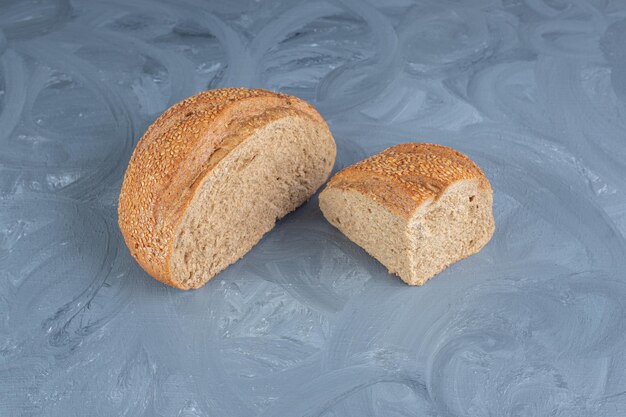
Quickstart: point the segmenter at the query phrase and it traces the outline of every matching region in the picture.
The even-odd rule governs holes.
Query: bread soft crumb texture
[[[492,238],[495,226],[492,210],[492,188],[480,168],[466,156],[446,146],[423,143],[408,143],[395,146],[345,169],[335,175],[320,196],[320,207],[327,220],[379,261],[409,285],[421,285],[451,264],[477,252]]]
[[[220,271],[241,257],[274,225],[276,220],[306,201],[327,179],[334,164],[336,147],[327,125],[316,110],[301,99],[264,90],[238,88],[207,91],[191,97],[171,107],[152,124],[139,142],[131,158],[121,190],[118,212],[120,227],[131,253],[148,273],[160,281],[180,289],[199,288]]]

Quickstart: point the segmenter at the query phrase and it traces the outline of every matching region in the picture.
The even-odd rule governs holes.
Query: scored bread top
[[[407,143],[391,147],[373,156],[348,167],[337,173],[330,181],[327,188],[333,188],[357,191],[382,204],[396,214],[408,220],[425,202],[438,199],[450,185],[457,181],[475,179],[479,181],[480,188],[491,190],[489,182],[478,166],[465,155],[446,146],[426,143]]]
[[[167,284],[177,286],[170,273],[169,260],[176,228],[202,179],[234,148],[259,128],[274,120],[288,116],[308,117],[326,126],[320,114],[306,102],[295,97],[259,89],[229,88],[201,92],[174,105],[161,115],[148,129],[138,143],[132,155],[123,181],[118,208],[118,221],[127,245],[135,258],[150,275]]]

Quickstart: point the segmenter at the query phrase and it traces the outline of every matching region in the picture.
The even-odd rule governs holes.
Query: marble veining
[[[0,0],[0,416],[223,416],[304,417],[511,416],[616,417],[626,415],[626,2],[622,0],[251,0],[225,1],[179,0]],[[150,279],[132,259],[117,228],[116,207],[123,174],[134,145],[150,123],[170,105],[201,90],[228,86],[260,87],[297,95],[313,103],[327,120],[338,144],[337,170],[392,145],[417,139],[452,146],[474,158],[493,183],[497,231],[482,252],[447,269],[424,287],[409,288],[323,220],[315,197],[283,220],[249,254],[198,291],[180,292]]]

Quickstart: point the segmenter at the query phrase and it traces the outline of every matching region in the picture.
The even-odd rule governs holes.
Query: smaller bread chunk
[[[495,228],[492,207],[492,187],[479,167],[466,156],[448,147],[425,143],[408,143],[395,146],[342,170],[333,177],[320,196],[320,208],[329,222],[409,285],[421,285],[453,263],[478,252],[491,238]]]
[[[230,88],[202,92],[172,106],[151,125],[135,149],[126,172],[120,195],[118,211],[119,224],[128,248],[144,270],[161,282],[180,289],[198,288],[250,250],[275,225],[276,221],[302,204],[328,179],[335,161],[336,147],[328,127],[318,112],[303,100],[290,96],[257,89]]]

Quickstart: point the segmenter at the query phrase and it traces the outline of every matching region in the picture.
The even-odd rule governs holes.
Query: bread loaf
[[[180,289],[197,288],[244,255],[274,226],[276,221],[306,201],[327,179],[334,164],[336,147],[328,127],[317,111],[301,99],[263,90],[238,88],[206,91],[179,102],[169,109],[152,124],[136,146],[124,178],[118,208],[119,224],[128,248],[142,267],[157,280]]]
[[[344,169],[335,175],[320,195],[320,207],[327,220],[408,284],[421,285],[454,262],[478,252],[491,238],[495,228],[492,210],[492,188],[480,168],[463,154],[444,146],[422,143],[408,143],[393,147]]]

